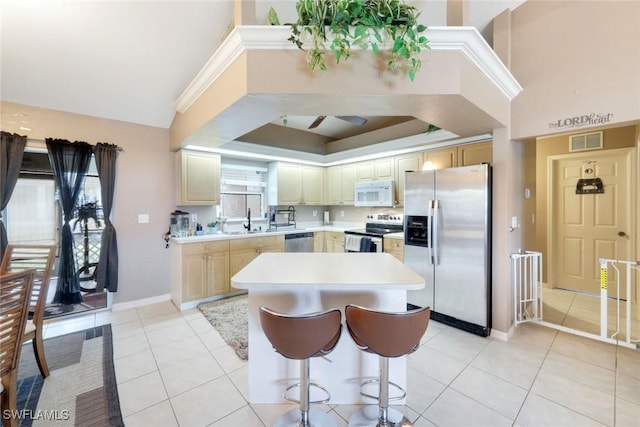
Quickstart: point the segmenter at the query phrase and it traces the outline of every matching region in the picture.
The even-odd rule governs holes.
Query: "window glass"
[[[226,218],[246,218],[250,209],[252,218],[263,217],[266,210],[266,182],[267,172],[265,168],[239,165],[225,165],[223,164],[221,168],[221,215]]]
[[[33,244],[48,244],[57,243],[57,237],[59,230],[59,216],[56,202],[54,181],[52,177],[48,179],[19,178],[17,182],[5,212],[5,225],[7,229],[8,239],[10,243]]]

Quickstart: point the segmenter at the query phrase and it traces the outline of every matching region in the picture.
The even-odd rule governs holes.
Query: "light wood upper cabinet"
[[[324,168],[314,166],[280,162],[273,162],[269,164],[268,180],[269,184],[268,205],[300,205],[304,204],[311,205],[323,205]]]
[[[396,174],[395,179],[395,185],[396,205],[402,206],[404,202],[405,176],[405,172],[410,171],[420,171],[423,163],[422,158],[422,153],[418,152],[414,152],[403,155],[397,156],[394,158],[395,162],[395,170]]]
[[[485,142],[463,145],[457,147],[458,153],[458,166],[462,166],[477,165],[483,163],[492,164],[492,141]]]
[[[214,205],[219,203],[220,195],[220,156],[212,153],[193,151],[183,149],[176,152],[176,161],[177,205]]]
[[[439,149],[422,152],[423,158],[423,164],[429,162],[430,162],[430,169],[441,169],[453,167],[457,167],[457,149],[455,146]]]
[[[430,160],[432,169],[440,169],[452,167],[456,167],[474,165],[485,163],[492,164],[492,141],[485,141],[487,142],[474,143],[448,147],[440,149],[427,151],[423,152],[423,164]]]
[[[324,204],[324,200],[323,196],[324,192],[324,174],[325,168],[307,165],[303,165],[301,173],[302,185],[302,203],[309,205],[320,205]]]
[[[393,180],[395,177],[395,166],[393,157],[384,158],[368,161],[359,162],[355,163],[356,169],[356,182],[364,182],[380,180]]]
[[[395,179],[395,166],[393,156],[388,158],[376,159],[374,163],[374,169],[375,173],[374,180],[391,180]]]
[[[366,182],[374,180],[374,161],[365,161],[363,162],[359,162],[355,163],[356,171],[356,182]]]
[[[356,164],[344,164],[346,165],[332,166],[327,168],[326,173],[327,193],[326,204],[333,205],[354,205],[354,189],[356,178]]]
[[[326,177],[327,184],[326,187],[326,191],[327,195],[326,200],[328,204],[335,205],[341,203],[341,184],[342,166],[333,166],[327,168]]]
[[[269,163],[268,174],[268,205],[298,204],[302,197],[302,174],[301,165],[281,162]]]

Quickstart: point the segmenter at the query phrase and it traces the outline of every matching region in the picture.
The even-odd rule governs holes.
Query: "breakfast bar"
[[[422,277],[389,254],[383,253],[265,253],[260,255],[230,279],[234,287],[248,290],[249,308],[248,316],[249,350],[248,375],[250,403],[284,403],[283,392],[290,385],[298,381],[300,363],[285,358],[274,351],[261,328],[258,308],[262,306],[281,312],[295,315],[315,312],[338,307],[344,315],[344,307],[348,304],[355,304],[378,310],[398,312],[406,311],[406,291],[422,289],[425,285]],[[371,403],[363,400],[359,393],[360,384],[364,381],[378,376],[378,356],[358,350],[344,326],[341,337],[334,351],[325,358],[314,358],[311,362],[311,380],[324,386],[331,393],[331,403],[342,404]],[[406,356],[391,360],[389,366],[390,380],[406,389]]]

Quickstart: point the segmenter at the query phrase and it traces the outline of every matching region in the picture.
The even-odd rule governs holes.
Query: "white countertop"
[[[329,225],[325,226],[312,226],[301,228],[283,228],[282,230],[272,231],[263,231],[248,233],[241,233],[237,234],[233,233],[226,233],[206,234],[197,236],[179,237],[172,237],[171,242],[178,244],[183,244],[204,242],[211,241],[250,238],[274,235],[281,235],[293,233],[330,231],[343,232],[348,229],[358,228],[354,226]]]
[[[425,283],[423,278],[391,255],[386,253],[263,253],[232,277],[231,282],[235,288],[261,291],[294,290],[415,290],[424,288]]]

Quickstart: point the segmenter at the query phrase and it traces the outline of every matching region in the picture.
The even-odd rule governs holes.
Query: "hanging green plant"
[[[371,48],[377,55],[381,44],[387,43],[391,46],[387,66],[391,70],[399,69],[407,72],[409,77],[413,81],[416,73],[421,67],[420,51],[429,48],[427,36],[421,35],[427,28],[416,21],[421,12],[414,7],[405,4],[403,0],[297,0],[296,5],[298,19],[296,23],[290,24],[293,33],[288,40],[304,51],[303,40],[307,39],[306,33],[310,36],[310,46],[307,50],[307,62],[311,69],[326,70],[325,55],[331,51],[335,56],[337,63],[350,57],[353,45],[365,50]]]

